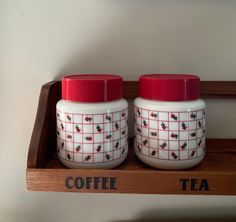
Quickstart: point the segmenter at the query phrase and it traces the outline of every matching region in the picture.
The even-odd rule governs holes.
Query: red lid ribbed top
[[[140,96],[145,99],[155,100],[170,101],[179,101],[194,100],[200,98],[200,79],[197,75],[177,74],[147,74],[141,76],[139,80],[139,84]]]
[[[76,75],[65,76],[62,80],[62,99],[71,101],[84,102],[103,102],[115,100],[119,99],[123,97],[123,81],[121,77],[117,75],[99,74],[80,74]]]

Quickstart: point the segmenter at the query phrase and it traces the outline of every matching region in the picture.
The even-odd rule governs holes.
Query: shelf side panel
[[[29,147],[28,156],[27,167],[31,168],[44,167],[52,155],[56,150],[56,102],[60,99],[61,93],[61,83],[57,81],[53,81],[46,84],[42,86],[39,99],[37,113]]]

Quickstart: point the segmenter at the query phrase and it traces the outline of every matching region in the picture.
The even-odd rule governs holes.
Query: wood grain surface
[[[203,172],[179,171],[175,172],[171,171],[158,171],[154,170],[150,171],[137,171],[107,170],[102,170],[54,169],[27,169],[27,191],[56,191],[65,192],[112,193],[129,193],[152,194],[183,194],[224,195],[236,195],[236,187],[235,183],[236,177],[236,173],[224,172],[224,174],[218,172]],[[105,189],[100,186],[96,190],[92,182],[89,188],[83,187],[78,189],[74,184],[74,180],[78,177],[82,177],[85,181],[87,177],[95,178],[93,177],[108,178],[116,178],[116,182],[115,189]],[[203,179],[207,181],[209,190],[199,190]],[[71,188],[67,188],[64,181],[69,177],[73,178],[70,182]],[[184,179],[188,181],[187,188],[183,191],[183,185],[180,181]],[[191,189],[191,179],[196,182],[194,189]],[[107,186],[109,188],[109,182]]]

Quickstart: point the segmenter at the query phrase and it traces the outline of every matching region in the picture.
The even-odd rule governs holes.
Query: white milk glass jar
[[[123,81],[121,77],[116,75],[106,75],[91,74],[87,75],[77,75],[65,76],[62,80],[62,99],[58,102],[56,107],[57,123],[57,151],[59,160],[66,166],[70,168],[112,168],[117,166],[125,160],[128,152],[128,129],[127,125],[128,111],[127,113],[128,104],[126,100],[122,98],[123,94]]]
[[[205,112],[206,106],[204,101],[199,98],[200,94],[200,78],[194,75],[170,74],[151,74],[141,76],[139,80],[140,89],[140,97],[135,99],[134,104],[135,126],[134,125],[135,135],[134,143],[135,149],[135,153],[140,160],[149,165],[156,168],[168,170],[177,170],[186,169],[194,166],[201,162],[205,154]]]

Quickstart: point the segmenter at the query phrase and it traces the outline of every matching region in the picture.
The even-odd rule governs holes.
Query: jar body
[[[128,152],[128,130],[127,123],[128,113],[127,111],[128,105],[127,101],[123,99],[108,102],[91,103],[73,102],[64,100],[60,100],[57,104],[56,108],[57,114],[57,149],[58,157],[64,165],[70,168],[112,168],[117,166],[125,160]]]
[[[205,152],[205,113],[206,106],[204,101],[200,99],[188,101],[172,102],[167,101],[149,100],[140,98],[136,98],[134,102],[134,106],[135,124],[134,128],[135,132],[135,138],[134,142],[135,152],[138,158],[145,163],[156,168],[168,170],[177,170],[186,169],[195,166],[204,158]]]

